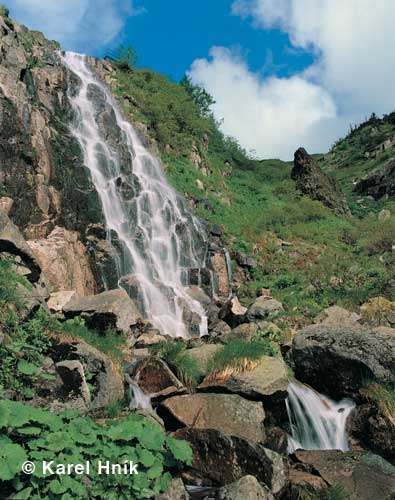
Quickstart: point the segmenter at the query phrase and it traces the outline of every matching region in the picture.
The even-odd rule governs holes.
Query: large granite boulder
[[[298,333],[293,339],[291,354],[293,360],[296,378],[302,382],[312,385],[316,389],[335,398],[340,398],[345,396],[359,397],[359,389],[369,380],[375,379],[384,382],[392,380],[395,369],[395,336],[361,327],[354,328],[346,327],[332,327],[321,325],[313,325],[307,327]]]
[[[288,374],[287,367],[284,362],[280,357],[275,357],[265,356],[254,369],[235,373],[227,378],[215,378],[207,377],[199,387],[199,391],[224,391],[239,394],[248,398],[264,398],[279,394],[285,395],[288,387]]]
[[[253,444],[242,438],[226,436],[222,433],[216,430],[186,428],[176,431],[173,435],[177,438],[186,440],[192,445],[193,455],[193,469],[199,472],[201,477],[212,481],[218,485],[225,485],[241,479],[244,475],[254,475],[259,482],[265,484],[275,495],[279,494],[286,488],[288,479],[288,469],[286,459],[276,452],[267,449],[259,444]]]
[[[216,429],[229,436],[237,436],[248,440],[251,442],[264,442],[265,437],[263,421],[264,423],[265,414],[261,403],[247,400],[237,395],[231,394],[193,394],[191,395],[176,396],[165,400],[160,407],[159,411],[161,415],[167,414],[178,421],[180,426],[193,427],[199,429]]]
[[[329,486],[341,485],[352,500],[390,500],[395,498],[395,468],[380,457],[369,453],[343,452],[335,450],[319,451],[303,451],[299,450],[294,453],[296,458],[299,463],[315,471]]]
[[[372,196],[376,200],[381,198],[386,195],[391,196],[395,196],[395,158],[391,158],[382,165],[381,165],[375,169],[363,179],[356,184],[354,191],[359,194]]]
[[[68,317],[81,316],[86,320],[87,324],[93,328],[97,328],[102,331],[108,327],[112,327],[126,334],[130,333],[130,328],[138,324],[141,318],[139,313],[134,303],[130,298],[125,290],[121,289],[116,289],[100,293],[97,295],[82,297],[73,296],[69,302],[67,302],[63,309],[64,314]]]
[[[259,296],[253,303],[249,308],[247,312],[247,316],[248,320],[252,322],[266,319],[275,317],[284,310],[283,305],[277,300],[273,298],[265,296]]]
[[[350,210],[347,203],[346,198],[340,186],[334,178],[322,171],[314,159],[308,154],[304,148],[300,148],[295,152],[294,159],[294,166],[291,172],[291,177],[295,180],[297,189],[307,196],[314,200],[319,201],[339,215],[350,215]]]

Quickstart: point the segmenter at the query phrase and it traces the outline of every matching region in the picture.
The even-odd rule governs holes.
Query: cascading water
[[[71,131],[80,143],[83,153],[85,166],[89,169],[94,186],[100,198],[109,237],[114,233],[122,246],[122,254],[117,263],[119,284],[127,277],[137,283],[141,312],[163,334],[184,337],[188,336],[185,317],[194,318],[202,335],[207,333],[207,319],[201,304],[190,297],[182,283],[182,273],[189,268],[202,268],[205,256],[198,252],[205,247],[201,224],[188,212],[182,200],[168,184],[159,163],[142,144],[131,124],[123,118],[109,90],[95,75],[83,55],[72,53],[64,53],[62,60],[71,73],[79,78],[78,89],[68,93],[75,116]],[[105,130],[102,119],[105,113],[113,120],[116,131]],[[110,134],[118,134],[116,140],[111,139]]]
[[[291,453],[298,448],[308,450],[320,450],[335,449],[345,451],[349,450],[346,428],[346,420],[356,405],[350,399],[344,399],[339,402],[335,402],[313,390],[309,387],[299,383],[291,382],[288,387],[288,396],[286,403],[288,415],[291,427],[292,437],[289,437],[288,446],[288,451]]]

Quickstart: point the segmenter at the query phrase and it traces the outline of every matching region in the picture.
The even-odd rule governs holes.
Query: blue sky
[[[122,43],[134,45],[139,55],[139,66],[151,67],[178,81],[187,71],[195,83],[205,87],[217,101],[212,110],[217,118],[223,120],[223,131],[237,138],[244,147],[262,158],[275,157],[290,159],[295,149],[303,145],[311,152],[326,152],[335,140],[346,132],[350,124],[358,123],[374,111],[378,114],[392,111],[395,107],[393,84],[395,77],[395,57],[393,49],[395,42],[395,2],[390,0],[246,0],[2,0],[16,20],[32,28],[41,30],[50,38],[58,39],[64,48],[100,56]]]

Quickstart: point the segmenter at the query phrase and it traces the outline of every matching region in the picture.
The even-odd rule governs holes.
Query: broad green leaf
[[[14,444],[3,444],[0,448],[0,480],[8,481],[12,479],[21,472],[21,468],[23,463],[27,460],[27,455],[24,449],[20,445],[12,443]]]
[[[46,439],[46,448],[52,451],[60,451],[74,446],[74,443],[66,431],[57,431],[59,432],[54,432],[48,435]]]
[[[19,428],[18,431],[19,434],[30,436],[36,436],[40,434],[41,432],[41,428],[39,427],[28,426],[28,427]]]
[[[39,370],[39,368],[35,365],[23,359],[22,359],[18,361],[17,368],[19,372],[25,375],[31,376],[37,374]]]
[[[192,450],[188,442],[182,440],[178,440],[169,436],[165,438],[167,446],[173,455],[175,459],[183,462],[189,465],[192,465]]]
[[[7,426],[9,421],[10,411],[8,404],[7,406],[7,401],[2,400],[4,401],[0,401],[0,428]]]

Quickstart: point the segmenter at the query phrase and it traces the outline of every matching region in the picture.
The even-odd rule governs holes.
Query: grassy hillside
[[[354,216],[349,219],[338,217],[318,202],[299,195],[290,176],[292,164],[276,160],[257,161],[250,158],[234,140],[225,138],[218,129],[218,124],[196,98],[197,89],[172,82],[164,76],[150,70],[129,68],[117,71],[115,76],[117,92],[132,120],[145,123],[152,138],[156,140],[170,181],[180,193],[192,200],[197,214],[213,224],[220,224],[224,233],[224,240],[231,250],[242,251],[254,256],[259,266],[251,271],[250,280],[242,285],[238,293],[244,302],[249,303],[259,287],[269,287],[274,295],[288,306],[287,316],[314,316],[323,308],[334,303],[354,309],[371,296],[382,295],[395,300],[395,285],[391,280],[391,269],[395,262],[391,246],[395,241],[395,222],[393,217],[385,222],[378,222],[377,214],[384,207],[395,210],[395,204],[390,201],[375,202],[352,193],[353,183],[394,153],[393,147],[383,152],[376,152],[382,142],[395,135],[395,126],[392,114],[384,120],[372,119],[336,143],[331,152],[318,158],[321,167],[336,177],[346,192]],[[196,152],[201,162],[192,161]]]

